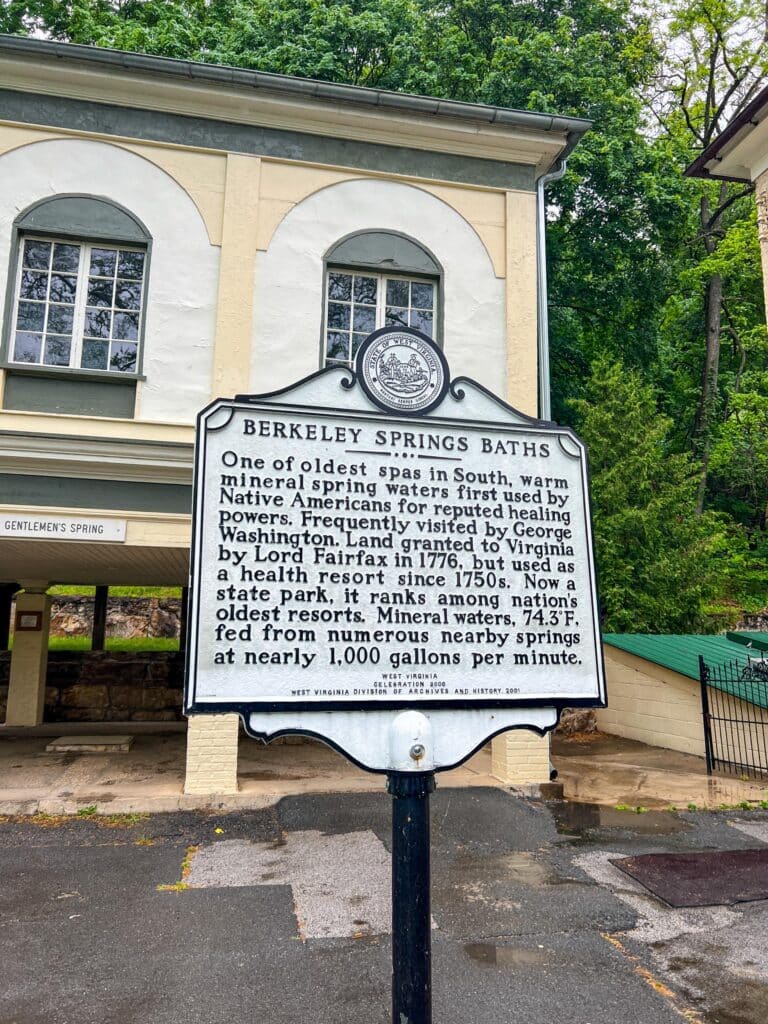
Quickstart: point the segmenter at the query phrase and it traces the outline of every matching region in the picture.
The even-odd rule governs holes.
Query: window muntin
[[[383,326],[411,326],[434,338],[437,283],[428,279],[336,269],[330,269],[327,274],[324,365],[350,365],[362,341],[374,330]]]
[[[10,361],[21,364],[54,367],[67,367],[123,373],[136,373],[138,369],[138,349],[144,285],[146,250],[137,247],[68,241],[25,235],[21,239],[10,348]]]

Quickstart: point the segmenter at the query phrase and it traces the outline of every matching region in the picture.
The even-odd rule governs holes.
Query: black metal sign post
[[[393,773],[388,774],[387,788],[393,799],[392,810],[392,1024],[432,1024],[431,972],[430,816],[429,811],[429,796],[436,786],[434,773]]]

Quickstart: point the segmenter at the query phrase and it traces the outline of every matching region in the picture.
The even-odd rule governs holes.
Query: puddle
[[[502,946],[486,943],[471,943],[464,946],[464,950],[471,959],[482,966],[493,967],[508,967],[546,965],[549,961],[547,950],[539,950]]]
[[[574,879],[561,877],[551,866],[539,859],[532,852],[512,852],[507,854],[487,859],[480,860],[467,853],[461,854],[457,859],[456,865],[462,872],[466,871],[474,876],[481,865],[485,873],[489,873],[492,878],[510,881],[523,885],[535,887],[572,883]]]
[[[563,880],[550,866],[535,859],[533,854],[526,852],[513,852],[497,859],[495,863],[507,878],[523,884],[538,886],[557,884]]]
[[[653,810],[641,813],[619,810],[613,807],[588,803],[560,802],[547,805],[553,814],[558,833],[562,835],[581,836],[586,833],[607,829],[619,829],[641,835],[659,835],[690,831],[693,826],[679,818],[674,812]]]

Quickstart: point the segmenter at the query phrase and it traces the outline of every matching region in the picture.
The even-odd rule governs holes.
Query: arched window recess
[[[19,370],[135,377],[140,373],[143,326],[151,237],[142,223],[128,211],[106,198],[83,195],[57,195],[40,201],[21,213],[14,225],[5,321],[5,366]]]
[[[362,341],[378,327],[403,325],[416,328],[440,343],[442,338],[443,270],[433,254],[415,240],[399,233],[385,230],[355,232],[334,244],[325,255],[325,283],[321,365],[350,365]]]

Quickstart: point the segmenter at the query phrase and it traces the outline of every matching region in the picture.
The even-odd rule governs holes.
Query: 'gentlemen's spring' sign
[[[413,332],[377,331],[359,352],[356,376],[342,368],[328,369],[279,394],[215,401],[199,415],[196,456],[193,558],[186,709],[247,711],[597,705],[605,703],[584,449],[570,430],[524,417],[466,378],[448,384],[446,361],[430,341]]]

